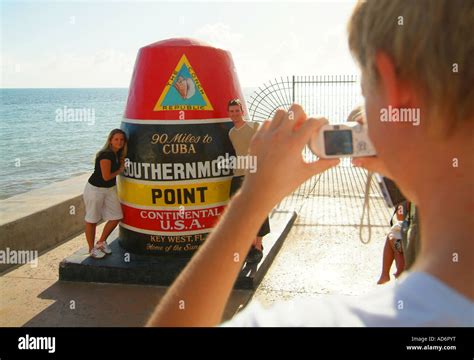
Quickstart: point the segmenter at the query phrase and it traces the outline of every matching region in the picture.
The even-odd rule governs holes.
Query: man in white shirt
[[[370,137],[377,151],[377,157],[353,160],[354,164],[383,174],[393,179],[405,195],[418,206],[420,216],[421,248],[414,265],[394,284],[381,286],[374,292],[357,299],[329,298],[307,302],[282,303],[265,310],[251,304],[226,325],[275,326],[474,326],[474,243],[472,233],[473,224],[474,142],[474,69],[471,55],[474,51],[474,39],[471,35],[474,18],[474,1],[433,0],[428,2],[405,0],[368,0],[357,3],[349,23],[349,46],[362,71],[362,84]],[[309,178],[337,164],[337,160],[319,160],[313,163],[305,163],[301,154],[305,145],[327,120],[323,119],[308,119],[301,106],[293,105],[288,112],[279,109],[271,122],[265,121],[251,143],[250,154],[258,157],[258,172],[247,175],[240,192],[236,194],[218,225],[170,289],[150,319],[148,325],[173,326],[214,326],[220,323],[225,306],[242,265],[234,255],[246,252],[253,240],[262,221],[275,204]],[[398,121],[380,116],[388,110],[391,115],[407,108],[414,121]]]
[[[251,140],[257,131],[259,126],[258,122],[246,122],[243,117],[244,114],[242,105],[239,99],[234,99],[229,101],[228,106],[228,112],[229,116],[233,122],[234,126],[229,132],[229,137],[233,145],[237,157],[243,158],[248,156]],[[247,263],[259,263],[263,257],[263,251],[262,238],[270,232],[269,220],[267,216],[261,226],[246,258]],[[231,182],[230,193],[231,198],[240,188],[249,169],[237,168],[234,171],[234,176]],[[250,161],[244,162],[243,163],[250,163]]]

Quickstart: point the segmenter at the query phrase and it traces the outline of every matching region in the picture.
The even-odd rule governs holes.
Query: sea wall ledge
[[[84,218],[85,210],[82,195],[89,173],[78,176],[18,195],[0,201],[0,251],[7,252],[22,250],[43,252],[84,231]],[[0,273],[13,268],[17,264],[12,264],[0,258]]]

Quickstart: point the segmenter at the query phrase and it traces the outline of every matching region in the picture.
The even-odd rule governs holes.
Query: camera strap
[[[368,172],[367,174],[367,178],[365,190],[364,201],[359,229],[359,237],[361,242],[365,244],[369,243],[371,239],[371,234],[370,211],[370,197],[369,199],[370,187],[372,182],[373,172]],[[362,235],[364,218],[366,209],[367,209],[367,220],[368,232],[368,236],[367,240],[364,240]]]

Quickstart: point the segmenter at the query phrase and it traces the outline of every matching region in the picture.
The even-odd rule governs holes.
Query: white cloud
[[[101,87],[105,84],[110,87],[121,87],[128,86],[133,69],[136,54],[121,52],[111,48],[99,50],[93,53],[61,52],[53,52],[45,57],[32,58],[27,60],[5,55],[2,62],[2,87],[31,87],[33,83],[35,87]]]
[[[235,32],[231,30],[230,26],[220,22],[213,24],[206,24],[195,31],[193,35],[197,38],[205,41],[209,43],[210,45],[227,50],[236,50],[241,43],[242,38],[242,34]]]

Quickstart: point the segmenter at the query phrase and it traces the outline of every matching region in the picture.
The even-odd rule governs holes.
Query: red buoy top
[[[233,61],[229,52],[209,45],[201,41],[187,38],[177,38],[157,42],[141,48],[138,54],[131,82],[124,118],[142,120],[187,120],[227,118],[227,104],[230,99],[239,98],[245,104]]]

